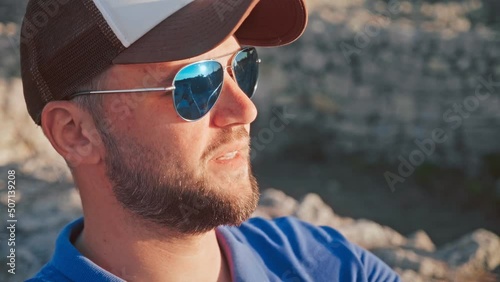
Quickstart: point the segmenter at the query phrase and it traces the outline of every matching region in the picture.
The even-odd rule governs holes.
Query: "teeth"
[[[219,160],[227,160],[232,159],[236,156],[237,152],[238,151],[233,151],[235,152],[228,153],[216,159]]]

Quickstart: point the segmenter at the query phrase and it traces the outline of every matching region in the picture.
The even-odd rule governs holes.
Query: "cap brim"
[[[303,0],[240,0],[236,1],[218,0],[213,1],[200,0],[194,1],[163,21],[122,52],[112,62],[116,64],[151,63],[180,60],[200,55],[216,47],[234,33],[241,45],[264,46],[278,46],[290,43],[297,39],[303,32],[307,23],[307,12]]]

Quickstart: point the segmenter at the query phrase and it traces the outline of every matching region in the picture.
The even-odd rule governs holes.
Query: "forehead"
[[[200,60],[215,59],[221,62],[223,65],[227,63],[230,57],[242,47],[232,35],[231,37],[215,48],[198,56],[182,60],[176,61],[145,64],[137,64],[115,65],[107,71],[107,88],[125,87],[142,88],[164,86],[168,82],[172,80],[178,70],[182,67],[186,65]]]

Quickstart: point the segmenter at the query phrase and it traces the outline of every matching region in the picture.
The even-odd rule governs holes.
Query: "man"
[[[366,281],[400,281],[395,273],[370,253],[350,243],[336,231],[327,227],[315,227],[290,217],[271,221],[250,217],[258,202],[258,188],[249,164],[249,125],[258,114],[251,99],[257,84],[259,60],[254,46],[277,46],[290,43],[301,35],[308,20],[303,0],[93,0],[53,1],[30,0],[22,30],[21,62],[25,96],[29,113],[68,164],[81,195],[84,217],[68,224],[58,237],[53,257],[31,281]]]

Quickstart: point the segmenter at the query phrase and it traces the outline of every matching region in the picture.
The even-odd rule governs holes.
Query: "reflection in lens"
[[[213,106],[217,100],[221,91],[223,80],[223,69],[221,64],[216,61],[204,61],[192,64],[185,67],[180,70],[174,79],[174,83],[175,89],[173,93],[175,107],[179,115],[186,120],[197,120],[204,116]]]
[[[258,57],[257,52],[255,48],[246,48],[238,53],[234,58],[232,65],[233,72],[237,83],[239,86],[250,99],[252,97],[256,89],[259,70]]]

